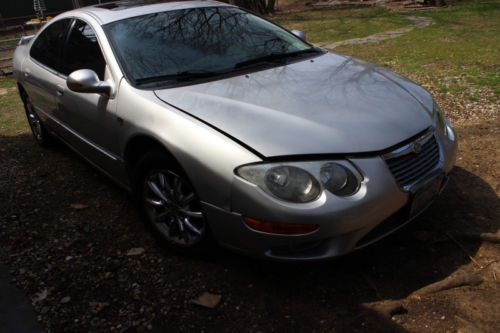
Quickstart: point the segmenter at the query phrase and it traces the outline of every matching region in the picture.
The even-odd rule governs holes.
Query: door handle
[[[56,95],[59,96],[63,96],[64,94],[64,89],[63,87],[58,85],[56,88]]]

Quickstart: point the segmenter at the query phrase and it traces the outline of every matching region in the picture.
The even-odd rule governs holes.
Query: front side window
[[[82,69],[90,69],[96,72],[100,79],[103,81],[106,64],[95,33],[91,27],[86,23],[77,19],[74,23],[68,38],[67,44],[64,50],[64,60],[62,66],[62,73],[68,75],[77,70]]]
[[[214,73],[228,72],[249,64],[255,65],[253,60],[258,59],[269,60],[273,57],[317,50],[285,30],[259,17],[237,8],[224,6],[220,7],[193,8],[163,12],[125,19],[107,24],[104,28],[121,64],[128,78],[137,85],[148,85],[162,83],[195,75],[199,77],[210,75]]]
[[[62,48],[64,44],[67,32],[71,19],[63,19],[50,24],[46,29],[44,29],[34,42],[30,50],[31,57],[46,66],[55,70],[60,71],[59,65],[60,63],[60,56]]]

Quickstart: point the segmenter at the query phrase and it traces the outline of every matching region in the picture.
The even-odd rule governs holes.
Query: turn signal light
[[[313,232],[319,228],[319,226],[315,224],[307,224],[285,223],[279,223],[273,222],[263,221],[248,217],[243,217],[245,224],[251,229],[258,231],[272,234],[291,235],[295,235],[308,234]]]

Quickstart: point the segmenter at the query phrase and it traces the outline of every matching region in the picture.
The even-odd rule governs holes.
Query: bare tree
[[[250,23],[248,13],[235,9],[227,9],[214,7],[204,9],[196,8],[153,14],[130,19],[126,23],[116,22],[110,29],[111,34],[127,40],[120,49],[121,55],[126,61],[128,69],[132,76],[137,78],[156,77],[160,75],[173,75],[177,72],[199,70],[204,71],[208,63],[215,69],[222,64],[219,59],[234,58],[240,62],[248,59],[240,56],[249,54],[249,58],[255,58],[274,53],[285,52],[288,45],[278,34],[272,33],[258,25]],[[234,47],[232,51],[228,51],[229,45]]]

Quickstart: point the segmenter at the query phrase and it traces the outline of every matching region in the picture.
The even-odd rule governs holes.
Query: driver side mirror
[[[83,93],[97,93],[104,94],[110,96],[112,92],[112,87],[109,83],[105,81],[101,81],[98,76],[93,70],[87,69],[82,69],[73,72],[69,75],[66,81],[68,88],[73,91]]]
[[[299,30],[292,30],[291,33],[295,35],[297,37],[304,41],[306,41],[306,37],[304,32]]]

